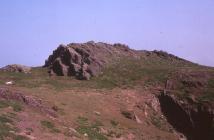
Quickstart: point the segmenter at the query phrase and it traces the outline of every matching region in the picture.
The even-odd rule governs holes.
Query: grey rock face
[[[122,44],[118,43],[114,44],[109,44],[100,42],[96,43],[94,41],[90,41],[86,43],[73,43],[66,45],[60,45],[46,61],[44,66],[49,68],[49,71],[50,75],[65,76],[73,76],[77,78],[77,79],[88,80],[92,77],[95,76],[99,75],[105,67],[116,62],[125,58],[134,59],[140,59],[143,57],[147,57],[151,56],[151,57],[155,56],[160,57],[164,59],[168,59],[174,61],[174,60],[181,61],[185,61],[173,55],[160,51],[139,51],[130,49],[127,45]]]
[[[77,78],[77,79],[88,80],[92,77],[98,75],[106,65],[113,61],[114,61],[122,57],[138,57],[136,51],[129,49],[128,46],[120,44],[114,44],[114,45],[103,43],[96,43],[92,41],[85,43],[73,43],[66,45],[68,46],[62,45],[61,45],[54,51],[52,55],[49,56],[48,60],[46,60],[45,67],[48,67],[50,75],[65,76],[73,76]]]

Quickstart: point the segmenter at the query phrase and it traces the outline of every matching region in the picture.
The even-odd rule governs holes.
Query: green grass
[[[182,87],[184,88],[181,88],[176,91],[174,91],[174,93],[178,98],[179,99],[181,100],[189,98],[191,93],[190,94],[191,90],[190,92],[186,87]]]
[[[101,134],[96,130],[91,127],[85,126],[81,126],[77,128],[77,131],[81,134],[87,134],[90,140],[107,140],[107,138],[103,135]]]
[[[79,116],[77,120],[78,124],[83,125],[87,125],[88,123],[88,119],[84,117]]]
[[[30,88],[36,88],[44,86],[49,86],[49,87],[59,91],[72,88],[75,87],[80,88],[78,87],[85,88],[96,88],[103,89],[101,88],[110,89],[120,86],[121,87],[133,87],[140,80],[146,77],[149,77],[149,84],[155,81],[159,82],[163,82],[167,76],[168,70],[169,68],[164,65],[162,66],[158,65],[157,67],[156,62],[156,61],[150,63],[146,63],[142,60],[130,59],[125,58],[120,61],[108,66],[108,67],[103,70],[103,74],[97,77],[92,78],[90,81],[83,81],[75,80],[74,78],[58,76],[58,77],[55,76],[49,77],[48,73],[46,68],[33,68],[31,73],[29,74],[18,73],[4,72],[0,72],[0,81],[3,81],[3,83],[7,81],[11,81],[11,80],[15,82],[15,86]]]
[[[9,107],[8,101],[4,100],[0,100],[0,108],[4,108]]]
[[[156,116],[151,116],[151,123],[157,127],[157,128],[161,129],[162,127],[162,123],[160,119],[161,118],[154,117]]]
[[[13,134],[9,131],[13,131],[13,129],[12,128],[5,124],[5,122],[2,122],[0,119],[0,140],[3,140],[7,137],[12,137]]]
[[[125,59],[106,68],[103,72],[103,74],[98,77],[92,79],[92,81],[94,81],[96,89],[97,88],[102,88],[111,89],[119,86],[120,87],[126,87],[131,88],[138,84],[140,80],[145,80],[147,85],[155,84],[159,84],[165,82],[171,69],[175,69],[172,67],[159,66],[152,64],[145,64],[142,60],[130,59]]]
[[[0,140],[5,140],[6,138],[10,138],[14,140],[28,140],[27,138],[23,136],[15,135],[15,134],[10,131],[12,131],[16,132],[18,130],[14,125],[13,127],[14,123],[12,119],[13,117],[14,119],[14,114],[2,114],[0,117]],[[8,125],[9,124],[11,125]]]
[[[83,135],[86,134],[88,135],[89,140],[107,140],[107,139],[104,135],[100,133],[100,126],[104,126],[103,125],[101,122],[97,121],[94,122],[96,123],[89,123],[87,118],[82,117],[78,117],[77,121],[79,126],[76,130],[81,134]]]
[[[14,102],[11,101],[10,105],[12,106],[14,111],[17,112],[19,112],[23,110],[23,105],[22,107],[21,103],[13,101]]]
[[[16,137],[15,135],[13,139],[16,140],[29,140],[27,137],[19,135],[16,135]]]
[[[111,120],[110,122],[113,127],[115,127],[119,125],[119,122],[115,121],[116,120]]]
[[[51,132],[56,133],[60,133],[60,130],[56,128],[54,124],[52,122],[45,120],[43,120],[40,122],[42,126],[49,129],[50,131]]]
[[[198,101],[201,102],[205,102],[214,101],[214,79],[209,79],[207,87],[204,91],[202,95],[198,97]]]
[[[23,108],[21,104],[22,103],[16,102],[18,101],[4,100],[0,100],[0,108],[5,108],[11,106],[15,112],[19,112],[23,110]]]
[[[208,82],[208,88],[214,88],[214,79],[210,79]]]
[[[5,72],[0,72],[0,81],[4,81],[1,84],[7,81],[11,81],[11,80],[15,82],[15,86],[29,88],[34,88],[38,89],[38,87],[44,87],[44,86],[57,91],[62,91],[67,89],[78,88],[83,88],[106,89],[112,89],[116,87],[127,88],[132,88],[139,84],[143,80],[146,86],[161,84],[165,83],[166,80],[170,73],[178,69],[189,68],[194,68],[199,67],[193,64],[177,61],[172,61],[167,59],[161,58],[154,56],[150,56],[146,58],[136,59],[124,58],[107,66],[107,67],[103,69],[103,73],[97,77],[93,77],[91,80],[87,81],[76,80],[75,78],[59,76],[49,76],[47,72],[47,68],[40,68],[42,67],[33,68],[30,74],[17,73]]]
[[[212,101],[214,101],[214,88],[212,89],[206,89],[204,93],[200,96],[199,95],[198,99],[200,102],[204,102],[209,101],[207,102]]]
[[[3,123],[12,123],[13,121],[9,118],[4,115],[1,115],[0,118],[0,122]]]
[[[48,70],[45,68],[33,68],[31,73],[29,74],[20,73],[6,72],[0,72],[0,79],[1,83],[0,84],[4,84],[4,82],[9,81],[14,81],[15,84],[13,86],[23,87],[28,88],[36,88],[44,86],[48,86],[53,89],[58,91],[62,90],[66,88],[68,88],[71,86],[65,81],[71,81],[71,78],[61,77],[50,77],[47,72]]]

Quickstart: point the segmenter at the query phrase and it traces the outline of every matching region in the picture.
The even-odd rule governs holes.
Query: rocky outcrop
[[[103,43],[96,43],[92,41],[85,43],[73,43],[66,45],[60,45],[49,57],[45,64],[45,67],[48,67],[50,75],[67,76],[73,76],[79,79],[82,79],[89,80],[91,77],[96,76],[100,73],[105,66],[123,57],[129,57],[138,58],[139,56],[136,52],[136,51],[129,49],[129,47],[125,45],[119,44],[114,44],[114,45]]]
[[[159,96],[160,106],[161,104],[161,109],[163,113],[166,117],[169,123],[178,131],[184,134],[188,139],[189,140],[200,140],[204,139],[209,140],[213,140],[214,138],[214,112],[213,108],[214,108],[211,104],[201,103],[195,101],[190,98],[181,100],[179,99],[172,93],[165,91]]]
[[[108,65],[112,65],[116,63],[121,60],[128,59],[134,59],[149,60],[149,62],[151,58],[158,58],[169,60],[169,62],[182,64],[189,64],[190,62],[175,56],[162,51],[155,51],[133,50],[126,45],[118,43],[114,44],[109,44],[100,42],[96,43],[92,41],[85,43],[73,43],[66,45],[60,45],[46,61],[44,67],[48,67],[50,75],[65,76],[73,76],[78,79],[82,79],[89,80],[91,77],[99,75],[102,72],[103,68],[107,67]]]
[[[8,65],[0,69],[2,71],[13,72],[17,72],[26,73],[26,74],[31,72],[31,67],[26,66],[17,64],[12,64],[14,65]]]

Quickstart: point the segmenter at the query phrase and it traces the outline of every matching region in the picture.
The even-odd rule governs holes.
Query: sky
[[[73,42],[82,43],[93,40],[96,42],[119,43],[127,44],[130,48],[140,50],[163,50],[178,56],[197,63],[209,66],[214,66],[214,0],[0,0],[0,67],[9,64],[22,64],[30,66],[41,66],[52,52],[60,44],[67,44]]]

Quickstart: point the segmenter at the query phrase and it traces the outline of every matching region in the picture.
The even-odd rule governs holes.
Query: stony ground
[[[68,90],[56,93],[44,88],[38,91],[30,92],[26,89],[18,90],[25,95],[29,95],[41,98],[43,102],[47,102],[47,106],[52,107],[56,110],[57,117],[54,117],[45,112],[42,112],[36,108],[30,107],[24,104],[21,104],[20,110],[16,111],[9,105],[1,108],[1,113],[10,119],[9,114],[14,114],[13,123],[9,124],[12,125],[19,130],[14,132],[19,136],[24,136],[29,139],[42,139],[47,140],[51,139],[55,140],[68,139],[89,139],[93,140],[96,139],[103,140],[107,139],[130,140],[146,139],[150,140],[163,139],[169,139],[174,140],[179,139],[173,131],[173,130],[159,111],[159,106],[156,98],[151,94],[147,94],[147,91],[127,90],[115,89],[110,91],[96,90]],[[13,91],[15,87],[8,87]],[[153,99],[154,104],[150,104]]]

